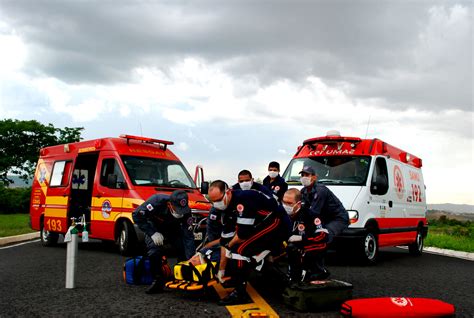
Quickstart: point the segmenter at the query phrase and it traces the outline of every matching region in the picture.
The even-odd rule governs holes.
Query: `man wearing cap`
[[[163,290],[165,281],[162,270],[162,259],[164,252],[163,247],[165,240],[174,245],[178,253],[178,261],[191,258],[195,252],[194,237],[192,229],[193,220],[192,219],[191,211],[188,205],[188,197],[186,192],[182,190],[176,190],[170,196],[162,194],[156,194],[150,197],[135,210],[132,215],[134,221],[137,225],[145,234],[145,242],[147,250],[147,254],[150,260],[152,272],[154,276],[154,281],[150,288],[145,292],[149,294],[157,293]]]
[[[288,185],[284,179],[280,175],[280,167],[279,162],[273,161],[268,164],[268,176],[265,177],[263,181],[263,185],[271,191],[272,193],[278,197],[278,201],[281,202],[284,194],[288,190]]]
[[[309,276],[306,272],[306,278],[312,280],[325,279],[330,275],[328,270],[324,267],[324,255],[328,245],[331,243],[335,236],[339,235],[349,224],[349,219],[348,214],[341,202],[325,185],[317,183],[317,175],[311,166],[304,166],[300,173],[301,177],[300,180],[303,186],[301,193],[301,207],[308,216],[313,222],[315,226],[314,228],[306,229],[302,225],[295,235],[289,238],[289,243],[294,242],[303,241],[312,236],[316,239],[313,251],[317,251],[314,256],[314,260],[310,261]],[[308,229],[311,233],[307,233]]]

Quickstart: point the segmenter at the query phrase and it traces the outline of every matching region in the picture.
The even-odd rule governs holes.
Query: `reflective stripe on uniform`
[[[231,232],[227,233],[222,232],[221,235],[222,238],[230,238],[234,236],[235,234],[235,232]]]
[[[237,220],[237,224],[248,225],[253,225],[255,222],[255,218],[246,218],[238,217]]]

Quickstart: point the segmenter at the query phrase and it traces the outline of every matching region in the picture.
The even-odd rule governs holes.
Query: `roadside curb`
[[[15,243],[32,240],[32,239],[36,239],[40,237],[40,231],[36,232],[25,234],[13,236],[6,237],[0,238],[0,246],[4,246],[10,244]]]
[[[447,256],[453,257],[474,261],[474,253],[457,251],[444,249],[433,247],[426,247],[422,250],[425,252]]]

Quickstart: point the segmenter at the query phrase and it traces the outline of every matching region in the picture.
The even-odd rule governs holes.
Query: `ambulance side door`
[[[372,176],[370,186],[370,190],[369,205],[376,218],[384,218],[391,217],[390,213],[393,203],[390,199],[389,195],[389,180],[387,167],[387,163],[385,157],[377,157],[374,164]]]
[[[99,161],[94,184],[91,221],[91,233],[93,237],[112,240],[114,239],[114,230],[115,222],[122,212],[123,206],[123,197],[126,190],[126,184],[124,179],[124,175],[117,159],[113,154],[102,154]]]

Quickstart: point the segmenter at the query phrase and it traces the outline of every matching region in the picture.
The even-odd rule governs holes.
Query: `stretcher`
[[[369,318],[372,317],[454,317],[455,313],[455,307],[451,304],[436,299],[424,298],[392,297],[384,297],[382,298],[370,298],[349,300],[342,304],[340,313],[345,317]]]
[[[202,264],[195,265],[189,261],[184,261],[175,265],[173,270],[174,272],[174,280],[166,283],[165,286],[172,289],[178,289],[190,291],[193,291],[205,289],[211,286],[216,283],[215,276],[217,271],[216,266],[216,262],[209,261]]]

